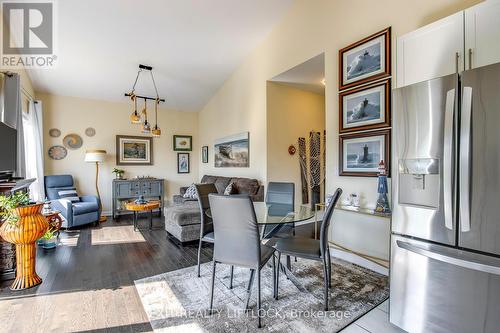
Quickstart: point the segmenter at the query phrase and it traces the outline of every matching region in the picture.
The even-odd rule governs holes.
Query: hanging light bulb
[[[147,119],[147,102],[145,98],[144,101],[144,108],[141,112],[141,116],[145,117],[144,118],[144,121],[142,125],[142,132],[147,134],[151,132],[151,127]]]
[[[134,103],[134,110],[132,114],[130,116],[130,121],[133,123],[137,124],[141,122],[140,120],[140,116],[137,111],[137,99],[135,94],[133,93],[131,93],[131,99]]]
[[[154,137],[160,137],[161,135],[161,130],[158,126],[157,117],[158,106],[160,102],[158,96],[155,102],[155,125],[151,131]]]

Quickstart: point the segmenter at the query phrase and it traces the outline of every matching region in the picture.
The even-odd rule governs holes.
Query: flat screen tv
[[[0,123],[0,174],[10,173],[16,171],[16,167],[17,135],[17,131],[14,129],[1,122]]]

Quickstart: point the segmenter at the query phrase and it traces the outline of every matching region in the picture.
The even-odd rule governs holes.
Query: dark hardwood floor
[[[15,292],[9,290],[10,280],[0,283],[0,332],[148,332],[152,330],[134,286],[135,280],[182,268],[197,265],[197,244],[181,247],[168,239],[164,227],[163,219],[155,218],[152,232],[147,229],[148,223],[144,218],[140,222],[141,231],[133,232],[131,218],[123,217],[120,221],[108,221],[97,227],[87,226],[77,230],[62,232],[59,246],[54,250],[44,250],[39,247],[37,253],[37,272],[43,280],[42,284],[34,288],[23,291]],[[210,261],[212,257],[212,246],[207,244],[202,250],[202,262]],[[312,226],[303,226],[296,229],[298,235],[312,236],[314,232]]]

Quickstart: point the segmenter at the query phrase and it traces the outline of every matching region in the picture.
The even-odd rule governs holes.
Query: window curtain
[[[17,73],[10,76],[6,76],[4,83],[4,105],[3,120],[7,125],[16,129],[17,131],[17,160],[16,177],[25,177],[25,156],[23,122],[21,95],[20,77]]]
[[[36,178],[36,180],[30,187],[30,195],[34,201],[42,201],[45,199],[44,183],[43,147],[43,126],[42,105],[41,101],[36,101],[30,100],[28,106],[28,112],[24,112],[23,117],[25,150],[26,172],[26,179]]]

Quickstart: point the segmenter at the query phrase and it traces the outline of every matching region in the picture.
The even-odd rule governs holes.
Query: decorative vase
[[[43,249],[53,249],[57,247],[57,238],[54,236],[49,239],[47,239],[43,240],[43,244],[42,245]]]
[[[41,283],[42,279],[37,274],[35,270],[36,250],[35,242],[42,236],[43,236],[49,227],[47,220],[41,213],[43,203],[31,205],[16,208],[15,210],[20,219],[15,223],[4,222],[0,227],[0,236],[6,241],[16,245],[16,277],[10,288],[12,290],[21,290],[33,287]]]

